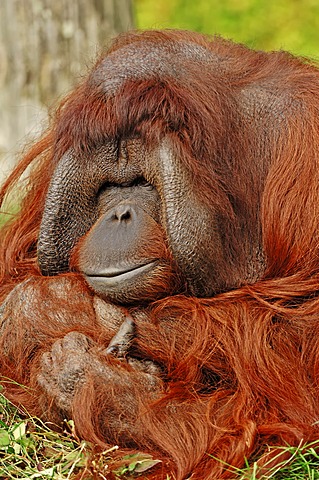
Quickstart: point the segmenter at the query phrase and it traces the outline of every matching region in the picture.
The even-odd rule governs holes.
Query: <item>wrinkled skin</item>
[[[112,166],[112,171],[104,172],[104,177],[95,178],[97,195],[89,201],[95,204],[91,214],[87,212],[82,213],[87,223],[96,220],[86,234],[78,242],[76,237],[72,240],[76,244],[71,262],[76,270],[80,271],[95,293],[111,301],[123,304],[130,304],[144,300],[148,302],[177,291],[180,285],[176,268],[166,245],[165,236],[161,223],[160,199],[157,190],[145,177],[141,169],[143,146],[137,140],[129,142],[122,142],[120,151],[113,154],[106,165]],[[42,230],[38,249],[41,268],[55,268],[62,269],[61,262],[64,255],[71,255],[64,247],[60,257],[54,257],[53,266],[48,265],[47,252],[52,235],[47,232],[47,222],[55,221],[50,204],[51,199],[62,204],[66,201],[73,206],[72,189],[70,200],[66,189],[67,197],[58,198],[50,192],[47,198],[48,207],[42,222]],[[103,148],[96,158],[96,162],[104,168],[105,157]],[[67,228],[72,229],[78,226],[74,216],[71,226],[67,223]],[[65,177],[65,173],[58,170],[58,184],[60,175]],[[46,243],[42,245],[42,237]],[[174,283],[170,280],[174,275]],[[76,234],[80,235],[77,228]],[[81,196],[81,206],[83,201]]]
[[[149,152],[139,140],[123,140],[118,151],[112,143],[101,148],[94,156],[79,158],[69,151],[60,161],[52,179],[46,201],[38,244],[39,264],[44,274],[56,274],[67,270],[72,249],[82,239],[76,248],[78,259],[74,262],[96,292],[112,301],[127,303],[143,299],[152,300],[152,283],[156,284],[155,298],[185,290],[185,282],[189,291],[194,294],[207,296],[239,280],[231,277],[230,272],[223,279],[220,263],[224,261],[224,255],[219,235],[214,224],[211,208],[207,209],[193,191],[191,174],[184,170],[168,141]],[[113,230],[109,226],[116,211],[122,208],[120,227]],[[173,274],[175,278],[169,285],[165,282],[161,293],[157,277],[165,278]],[[166,233],[170,254],[165,251],[165,243],[161,222]],[[131,212],[129,223],[123,214],[128,208]],[[133,273],[127,278],[122,277],[129,269]],[[177,268],[172,265],[170,255],[174,258]],[[212,245],[212,249],[205,249],[202,245]],[[178,282],[177,275],[186,279]],[[141,264],[146,270],[139,271]],[[65,238],[63,243],[58,238]]]
[[[130,361],[123,369],[119,363],[112,363],[112,357],[107,358],[94,352],[94,343],[86,336],[78,332],[70,332],[53,344],[51,350],[42,356],[40,372],[38,378],[39,385],[51,396],[56,399],[56,406],[68,417],[72,416],[72,405],[77,392],[89,381],[94,383],[114,386],[116,397],[113,392],[104,398],[106,407],[102,425],[108,438],[125,443],[137,443],[139,436],[135,424],[139,413],[138,406],[134,392],[137,390],[147,398],[155,400],[160,397],[161,385],[159,377],[143,372],[144,362]],[[125,412],[121,405],[125,400]],[[146,370],[149,365],[144,365]]]

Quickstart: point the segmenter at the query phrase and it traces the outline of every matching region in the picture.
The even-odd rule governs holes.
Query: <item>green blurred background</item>
[[[138,28],[176,28],[189,29],[205,33],[213,34],[217,33],[223,36],[248,45],[252,47],[268,50],[281,49],[288,50],[296,54],[307,56],[319,60],[319,0],[270,0],[266,1],[258,0],[135,0],[135,20]]]

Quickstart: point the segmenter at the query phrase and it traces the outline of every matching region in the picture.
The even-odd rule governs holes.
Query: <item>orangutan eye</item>
[[[137,180],[136,186],[140,186],[150,189],[150,190],[155,188],[152,184],[143,177],[142,177],[138,179]]]
[[[148,181],[143,177],[137,177],[137,178],[130,182],[121,183],[121,184],[117,186],[122,187],[143,187],[147,188],[151,190],[154,189],[154,186]]]

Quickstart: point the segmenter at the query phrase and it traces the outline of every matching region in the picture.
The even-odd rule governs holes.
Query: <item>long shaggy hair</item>
[[[169,471],[181,480],[192,474],[192,479],[234,478],[234,472],[226,466],[242,467],[245,459],[268,458],[266,445],[296,445],[319,438],[319,154],[319,70],[314,66],[283,52],[273,53],[256,52],[219,38],[212,39],[188,32],[151,32],[121,35],[94,68],[95,76],[90,75],[65,100],[59,108],[46,135],[27,152],[1,189],[2,199],[11,191],[27,168],[31,167],[21,208],[13,220],[2,228],[0,250],[0,293],[2,301],[21,282],[31,277],[39,278],[37,328],[45,340],[38,347],[36,355],[31,355],[25,343],[25,336],[3,324],[1,343],[1,373],[29,386],[38,388],[36,381],[40,356],[58,338],[73,330],[86,333],[98,343],[107,336],[101,327],[77,323],[78,307],[70,301],[62,305],[70,322],[64,330],[54,323],[52,311],[60,309],[58,301],[49,314],[45,286],[53,279],[41,277],[36,256],[37,239],[49,182],[59,159],[70,147],[79,152],[90,152],[108,139],[138,135],[150,144],[167,135],[173,137],[187,168],[193,173],[196,187],[203,204],[218,203],[226,219],[225,249],[249,240],[242,225],[236,225],[236,208],[245,211],[246,225],[254,225],[263,250],[263,267],[257,265],[249,280],[238,282],[238,288],[222,292],[211,298],[198,298],[179,295],[168,297],[149,305],[148,311],[153,321],[137,324],[139,350],[165,367],[167,387],[161,399],[148,405],[137,387],[133,393],[140,407],[136,439],[137,447],[151,450],[169,459]],[[148,41],[164,51],[169,42],[194,44],[231,63],[231,71],[213,71],[208,63],[200,72],[190,68],[174,81],[141,75],[123,84],[110,84],[115,93],[106,98],[99,87],[97,73],[103,63],[125,47]],[[97,419],[101,416],[105,398],[111,396],[107,385],[91,381],[86,384],[74,401],[74,422],[80,435],[104,447],[110,440],[109,433]],[[43,413],[36,396],[13,385],[7,388],[7,396],[39,414]],[[264,92],[266,101],[255,112],[249,99]],[[90,319],[95,313],[83,299],[83,309]],[[26,320],[21,312],[20,329],[24,332]],[[153,478],[165,478],[164,471],[158,471]],[[112,73],[100,82],[112,82]],[[273,116],[279,127],[270,128]],[[240,91],[242,95],[241,112],[238,106]],[[234,198],[242,200],[237,206]]]

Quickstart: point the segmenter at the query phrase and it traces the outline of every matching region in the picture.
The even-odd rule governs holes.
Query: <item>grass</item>
[[[91,447],[88,443],[80,441],[75,435],[72,421],[66,422],[64,431],[60,433],[55,432],[40,420],[32,417],[14,407],[0,392],[0,479],[22,479],[86,480],[94,478],[103,480],[108,478],[123,479],[135,478],[147,471],[159,462],[146,454],[136,454],[122,458],[121,466],[115,465],[113,456],[117,446],[103,452],[94,453]],[[301,447],[282,447],[279,454],[288,453],[289,459],[276,466],[269,469],[266,474],[259,474],[257,462],[242,469],[234,470],[234,479],[243,480],[319,480],[319,453],[314,446],[318,447],[318,442]]]
[[[91,445],[77,438],[72,421],[66,422],[64,431],[59,433],[52,430],[50,426],[18,409],[9,402],[0,391],[0,479],[15,479],[24,480],[28,479],[79,480],[98,479],[105,480],[109,478],[116,479],[127,479],[145,472],[160,462],[147,454],[139,453],[122,457],[120,462],[115,463],[114,454],[119,447],[115,446],[103,452],[94,452]]]
[[[316,442],[297,447],[285,447],[275,448],[278,453],[278,459],[283,458],[288,458],[280,462],[275,466],[270,467],[267,471],[268,472],[261,475],[257,462],[254,463],[241,470],[237,470],[237,476],[238,480],[267,480],[271,479],[278,480],[319,480],[319,461],[318,440]],[[276,459],[275,455],[272,460]]]
[[[85,443],[77,440],[73,433],[72,423],[68,424],[62,434],[55,433],[49,427],[40,421],[21,412],[8,402],[1,393],[0,395],[0,479],[46,478],[55,479],[71,479],[82,470],[84,473],[88,466],[88,456]]]

